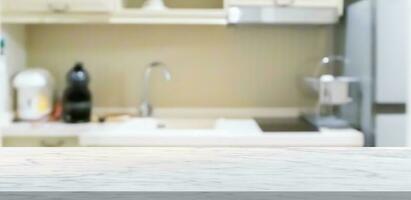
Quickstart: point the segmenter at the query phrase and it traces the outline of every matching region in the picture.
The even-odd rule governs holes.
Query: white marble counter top
[[[348,149],[322,149],[306,148],[280,149],[258,148],[59,148],[1,148],[0,153],[0,191],[7,191],[411,191],[411,149],[368,149],[364,148]]]
[[[245,127],[238,125],[227,128],[231,130],[184,129],[176,129],[152,131],[145,126],[150,126],[150,122],[143,122],[127,124],[128,123],[100,124],[96,123],[84,124],[42,123],[15,123],[0,129],[0,141],[2,137],[74,137],[79,138],[80,146],[105,147],[361,147],[364,143],[364,138],[362,133],[354,129],[327,129],[323,128],[316,132],[283,132],[263,133],[251,131]],[[251,124],[246,120],[246,125]],[[139,124],[145,125],[139,128]],[[257,126],[255,123],[251,127]]]
[[[33,137],[37,138],[48,137],[56,138],[69,137],[78,139],[80,146],[105,147],[200,147],[359,147],[364,145],[364,137],[362,133],[354,129],[328,129],[322,128],[318,131],[298,132],[262,132],[256,123],[244,122],[239,123],[238,119],[267,118],[298,118],[302,110],[294,108],[182,108],[161,108],[154,111],[154,119],[161,121],[169,121],[164,123],[166,128],[159,128],[159,130],[152,131],[150,127],[151,122],[143,122],[148,119],[136,118],[132,119],[134,124],[124,123],[113,125],[93,123],[86,124],[42,123],[13,123],[0,128],[0,138],[22,138]],[[104,109],[97,107],[95,115],[103,115],[111,113],[130,113],[135,114],[136,108],[128,108],[120,109],[112,108]],[[212,123],[213,128],[201,126],[210,126],[210,120],[217,120]],[[221,119],[228,119],[221,123]],[[134,123],[137,119],[141,122]],[[250,127],[255,130],[250,131]]]

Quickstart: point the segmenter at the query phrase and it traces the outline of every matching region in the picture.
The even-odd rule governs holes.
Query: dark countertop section
[[[264,132],[319,132],[318,128],[313,125],[303,118],[302,117],[300,118],[257,118],[255,119],[260,127]]]

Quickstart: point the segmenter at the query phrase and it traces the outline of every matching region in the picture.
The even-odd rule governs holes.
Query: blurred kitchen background
[[[0,73],[0,117],[3,124],[4,143],[18,143],[29,137],[28,145],[40,135],[42,146],[59,146],[62,140],[53,135],[54,139],[48,142],[40,132],[48,127],[36,128],[26,124],[46,124],[50,121],[63,121],[73,123],[63,117],[75,106],[69,102],[67,95],[68,87],[67,75],[70,70],[85,70],[91,99],[89,99],[90,121],[94,123],[105,121],[112,115],[124,117],[125,113],[136,115],[142,112],[138,105],[144,104],[144,79],[148,64],[155,62],[164,63],[172,75],[172,81],[165,81],[161,73],[153,73],[150,90],[150,102],[159,118],[170,117],[171,113],[188,118],[184,113],[214,112],[213,118],[253,118],[263,132],[290,134],[290,139],[303,142],[285,142],[281,145],[281,138],[272,138],[274,144],[267,146],[293,146],[338,146],[339,135],[331,143],[317,142],[315,133],[327,135],[327,130],[351,130],[360,132],[361,136],[348,134],[351,142],[340,146],[409,146],[406,128],[406,77],[409,60],[408,50],[409,34],[408,14],[411,8],[407,0],[235,0],[181,0],[149,1],[140,0],[116,1],[87,0],[79,1],[49,0],[2,0],[2,55]],[[52,92],[44,97],[52,99],[38,103],[45,107],[38,117],[31,115],[24,119],[22,112],[34,112],[19,103],[19,99],[32,98],[36,89],[28,89],[32,92],[18,92],[29,88],[45,87]],[[275,118],[292,118],[298,118],[297,122],[269,120]],[[264,126],[289,127],[264,131]],[[311,127],[299,129],[302,125],[301,119]],[[21,74],[39,68],[46,70]],[[241,117],[231,113],[248,113]],[[301,138],[297,138],[298,133],[308,134]],[[30,129],[36,133],[25,135]],[[204,114],[203,118],[210,118],[210,114]]]

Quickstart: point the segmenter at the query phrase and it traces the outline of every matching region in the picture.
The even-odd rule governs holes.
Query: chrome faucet
[[[168,81],[170,81],[172,77],[170,72],[165,64],[161,62],[151,62],[147,67],[144,74],[143,94],[142,98],[142,102],[139,108],[139,113],[141,117],[151,117],[153,113],[153,108],[151,104],[150,103],[149,95],[150,83],[151,74],[154,69],[159,69],[162,71],[164,78]]]

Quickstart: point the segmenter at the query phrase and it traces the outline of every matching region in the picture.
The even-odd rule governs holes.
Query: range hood
[[[340,14],[338,8],[334,7],[286,7],[264,6],[231,6],[228,11],[228,23],[231,24],[315,24],[334,24],[338,22]]]

